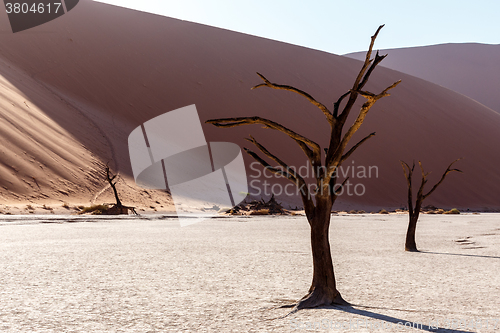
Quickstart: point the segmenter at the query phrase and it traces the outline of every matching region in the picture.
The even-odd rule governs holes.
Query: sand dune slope
[[[2,144],[0,166],[2,176],[0,181],[2,201],[36,201],[50,199],[68,200],[77,193],[88,192],[97,184],[95,178],[102,164],[96,156],[66,128],[74,122],[80,125],[72,127],[83,134],[93,130],[84,116],[75,112],[49,90],[38,84],[27,75],[1,61],[0,94],[1,129],[0,134]],[[39,104],[35,104],[21,90],[37,95]],[[104,142],[97,137],[92,144],[93,147],[105,147]]]
[[[202,121],[212,118],[259,115],[278,121],[325,146],[328,141],[328,127],[321,112],[299,96],[287,92],[264,89],[249,90],[260,81],[255,72],[261,72],[273,81],[296,86],[307,91],[328,106],[349,88],[360,66],[359,61],[305,48],[215,28],[88,1],[80,1],[79,5],[67,15],[39,27],[13,35],[2,16],[0,23],[0,51],[3,100],[1,105],[2,121],[15,114],[16,118],[1,128],[0,134],[11,143],[2,145],[4,169],[11,163],[20,172],[10,171],[9,180],[3,179],[0,194],[5,197],[14,196],[27,200],[33,192],[22,180],[32,183],[30,168],[39,168],[38,163],[47,165],[37,177],[72,182],[70,197],[90,198],[105,185],[99,173],[104,162],[110,161],[123,177],[131,200],[153,200],[134,186],[128,153],[127,136],[136,127],[155,116],[191,104],[196,104]],[[374,130],[378,134],[364,145],[345,166],[376,166],[378,171],[367,178],[350,175],[353,185],[361,184],[357,193],[364,189],[363,196],[341,196],[338,207],[362,207],[366,209],[404,206],[406,190],[399,160],[421,159],[431,173],[430,182],[434,181],[453,159],[464,156],[459,166],[466,174],[453,174],[428,202],[439,206],[469,208],[500,208],[499,172],[500,156],[497,144],[500,140],[500,115],[472,100],[426,81],[385,68],[378,68],[368,88],[376,93],[400,78],[404,82],[373,108],[363,127],[353,140],[357,141]],[[301,151],[290,138],[258,126],[223,129],[203,125],[207,141],[227,141],[249,146],[243,138],[250,133],[270,150],[279,154],[290,164],[298,167],[305,164]],[[249,176],[262,186],[262,180],[250,157],[245,156]],[[59,190],[67,191],[62,183],[52,186],[42,186],[47,197],[57,197]],[[279,199],[292,205],[298,204],[297,198],[281,195]],[[34,125],[23,121],[33,114]],[[23,157],[22,151],[29,151],[32,157]],[[51,156],[62,162],[50,164]],[[7,102],[15,97],[14,105]]]
[[[2,143],[0,147],[0,168],[2,175],[0,179],[0,196],[3,205],[45,204],[52,209],[54,204],[83,204],[99,202],[113,202],[112,192],[105,180],[104,167],[108,162],[113,166],[114,152],[106,133],[102,131],[99,124],[104,120],[90,116],[87,110],[80,109],[63,98],[49,86],[31,77],[25,72],[8,64],[0,58],[0,139]],[[127,175],[119,174],[118,181],[120,192],[125,200],[146,205],[146,201],[154,202],[146,191],[123,185],[132,183]],[[164,193],[163,200],[168,199]]]

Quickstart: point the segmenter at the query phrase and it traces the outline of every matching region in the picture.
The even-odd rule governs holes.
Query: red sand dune
[[[499,92],[500,82],[500,45],[493,45],[474,43],[451,43],[428,46],[381,50],[380,53],[390,55],[383,61],[383,66],[409,74],[437,84],[465,95],[500,113],[500,96]],[[351,58],[361,60],[364,56],[363,51],[344,55]]]
[[[102,175],[103,164],[109,161],[122,175],[129,202],[148,204],[153,199],[167,204],[167,198],[159,192],[144,192],[134,185],[128,153],[127,136],[134,128],[157,115],[195,103],[203,122],[211,118],[259,115],[277,121],[309,137],[324,146],[328,140],[329,128],[321,112],[301,97],[288,92],[267,89],[249,90],[261,81],[254,72],[260,72],[273,82],[293,85],[307,91],[328,106],[350,87],[361,64],[356,60],[310,49],[202,25],[93,2],[86,0],[63,17],[33,29],[12,35],[3,11],[0,20],[0,109],[2,128],[0,196],[4,202],[89,201],[106,185]],[[385,68],[377,68],[367,89],[378,92],[398,79],[404,80],[389,96],[376,104],[352,144],[374,130],[378,133],[352,156],[356,166],[378,166],[378,178],[352,180],[365,185],[366,193],[362,196],[341,196],[336,208],[356,207],[369,209],[406,206],[406,186],[399,160],[421,159],[433,182],[453,159],[464,157],[457,165],[465,174],[452,174],[426,203],[438,206],[478,209],[483,208],[500,208],[499,166],[500,115],[469,98],[420,79]],[[271,151],[277,153],[291,165],[300,166],[306,164],[302,153],[293,141],[281,134],[255,126],[221,129],[204,124],[203,128],[208,141],[227,141],[250,147],[243,137],[251,134]],[[279,200],[295,205],[299,199],[280,195]],[[248,166],[253,160],[248,156],[244,157]],[[250,166],[246,169],[250,176],[255,175]]]

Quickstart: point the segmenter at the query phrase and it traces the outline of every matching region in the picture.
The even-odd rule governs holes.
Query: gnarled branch
[[[354,91],[351,95],[347,103],[342,112],[338,118],[338,121],[343,125],[347,119],[350,112],[357,98],[357,93],[354,93],[361,88],[360,83],[363,82],[363,86],[367,82],[370,75],[378,64],[383,60],[383,58],[379,60],[376,64],[373,60],[370,59],[375,41],[380,31],[385,25],[380,25],[375,34],[371,38],[371,42],[368,50],[366,54],[365,60],[362,67],[357,76],[351,90]],[[372,62],[375,64],[370,69],[369,74],[365,77],[365,73]],[[362,79],[366,77],[366,80]]]
[[[382,56],[380,56],[378,50],[375,57],[370,67],[363,78],[358,87],[358,89],[362,89],[367,82],[368,82],[369,78],[373,71],[380,62],[387,57],[387,54]]]
[[[349,179],[349,177],[345,178],[344,180],[338,189],[336,190],[333,189],[334,187],[334,186],[332,187],[332,194],[336,196],[338,195],[340,190],[343,189],[343,188]],[[331,187],[331,184],[330,185]]]
[[[353,86],[353,89],[358,89],[360,83],[362,78],[365,73],[365,72],[372,61],[371,59],[371,55],[375,41],[378,35],[381,30],[385,25],[380,25],[373,36],[371,38],[371,42],[365,58],[365,60],[361,70],[360,70]],[[368,80],[364,80],[362,81],[366,81]]]
[[[389,96],[388,91],[392,89],[398,85],[401,81],[401,79],[383,90],[380,94],[376,95],[372,93],[364,91],[355,91],[360,94],[367,99],[367,103],[366,101],[361,108],[357,118],[346,133],[340,143],[336,150],[331,157],[331,161],[335,164],[339,163],[343,159],[340,155],[345,149],[347,145],[352,137],[357,131],[361,126],[369,111],[376,101],[385,96]]]
[[[374,132],[372,133],[371,133],[360,141],[354,146],[346,153],[342,156],[341,161],[341,163],[349,158],[352,153],[358,148],[366,141],[370,138],[374,136],[375,136],[376,133]]]
[[[420,161],[419,162],[419,166],[421,170],[421,174],[422,176],[421,180],[421,184],[417,193],[417,197],[415,205],[415,214],[418,215],[420,211],[420,209],[425,198],[424,197],[423,192],[425,185],[428,182],[427,177],[429,173],[425,173],[425,172],[422,165]]]
[[[255,86],[251,90],[266,86],[274,89],[287,90],[298,94],[308,99],[311,103],[317,107],[323,112],[327,119],[330,124],[334,123],[335,119],[331,113],[326,106],[319,102],[306,92],[303,91],[292,86],[277,84],[271,82],[265,77],[261,74],[257,72],[257,75],[265,82]]]
[[[462,173],[464,172],[458,169],[451,169],[452,165],[462,159],[463,158],[459,158],[451,163],[448,167],[443,174],[441,178],[433,187],[427,194],[423,195],[423,199],[428,198],[426,197],[430,196],[444,180],[446,176],[450,173],[454,171]],[[419,164],[421,165],[420,161]],[[423,173],[423,168],[422,171]],[[426,176],[428,175],[427,173]]]
[[[299,175],[291,168],[279,158],[273,154],[266,148],[258,142],[257,142],[253,136],[249,136],[251,137],[249,138],[244,139],[252,143],[263,153],[268,157],[273,160],[286,170],[287,173],[292,176],[294,182],[298,181],[301,176]]]
[[[282,161],[274,155],[269,152],[264,146],[258,145],[257,147],[268,156],[274,160],[283,167],[286,171],[273,167],[263,159],[257,154],[248,148],[244,148],[245,152],[247,153],[258,162],[266,169],[275,174],[285,177],[294,183],[298,188],[305,208],[311,209],[311,212],[314,208],[314,204],[312,200],[310,192],[304,179],[300,175],[296,173]],[[257,143],[254,139],[254,144]]]
[[[280,176],[282,176],[288,179],[297,185],[298,180],[292,175],[285,170],[282,170],[275,167],[273,167],[263,159],[257,154],[251,150],[247,148],[243,148],[245,151],[247,153],[258,162],[266,169],[271,172]]]
[[[349,91],[340,96],[339,98],[334,104],[333,115],[336,119],[338,116],[338,111],[341,103],[345,97],[346,97],[351,94],[351,91]]]
[[[380,25],[376,32],[371,38],[371,42],[362,67],[350,91],[341,96],[334,106],[333,114],[337,121],[335,130],[331,134],[330,143],[326,159],[326,164],[327,168],[340,165],[343,153],[346,148],[349,141],[359,128],[363,122],[368,112],[378,99],[389,95],[388,91],[398,85],[401,81],[397,81],[385,89],[379,94],[374,94],[370,92],[361,90],[368,81],[370,76],[376,67],[386,56],[380,56],[377,51],[374,60],[370,59],[375,41],[380,31],[384,25]],[[346,133],[342,139],[340,139],[340,134],[352,108],[357,99],[358,95],[364,96],[367,100],[362,106],[355,121]],[[349,95],[349,98],[342,112],[338,115],[341,101]]]
[[[366,91],[358,90],[354,92],[358,93],[364,97],[369,101],[367,102],[374,102],[382,98],[390,95],[388,91],[394,88],[400,83],[401,83],[401,80],[398,80],[378,94],[376,94]]]
[[[237,118],[224,118],[207,120],[206,123],[210,123],[217,127],[233,127],[252,124],[261,124],[268,128],[274,129],[284,133],[297,142],[308,158],[313,168],[321,163],[321,147],[315,142],[299,134],[276,122],[260,117],[239,117]]]

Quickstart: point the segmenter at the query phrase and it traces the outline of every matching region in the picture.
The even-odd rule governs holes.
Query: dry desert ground
[[[500,263],[500,215],[491,213],[454,215],[422,215],[417,231],[417,243],[422,253],[408,253],[403,250],[407,216],[402,214],[380,215],[333,215],[330,235],[338,288],[352,307],[322,307],[289,314],[290,309],[278,307],[303,296],[309,287],[312,271],[308,225],[304,216],[282,217],[224,217],[181,228],[175,218],[162,215],[147,215],[140,217],[3,216],[0,221],[0,331],[5,332],[333,332],[392,332],[415,331],[442,332],[493,332],[499,329]]]

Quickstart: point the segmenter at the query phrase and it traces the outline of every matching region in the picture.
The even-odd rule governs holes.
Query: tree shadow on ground
[[[331,323],[331,329],[343,330],[364,329],[368,329],[372,331],[385,330],[393,328],[397,330],[413,329],[437,333],[473,333],[473,331],[468,331],[451,328],[444,328],[438,326],[445,324],[444,322],[436,320],[429,322],[414,322],[362,309],[358,307],[389,310],[406,311],[406,310],[385,308],[369,307],[354,305],[346,305],[340,306],[326,306],[320,308],[328,309],[332,309],[365,317],[367,319],[359,319],[343,323]],[[334,325],[346,325],[348,326],[337,327]]]
[[[500,257],[496,256],[481,255],[467,254],[446,253],[433,252],[427,251],[419,251],[420,253],[429,254],[449,255],[456,256],[476,257],[483,258],[487,258],[500,259]]]

